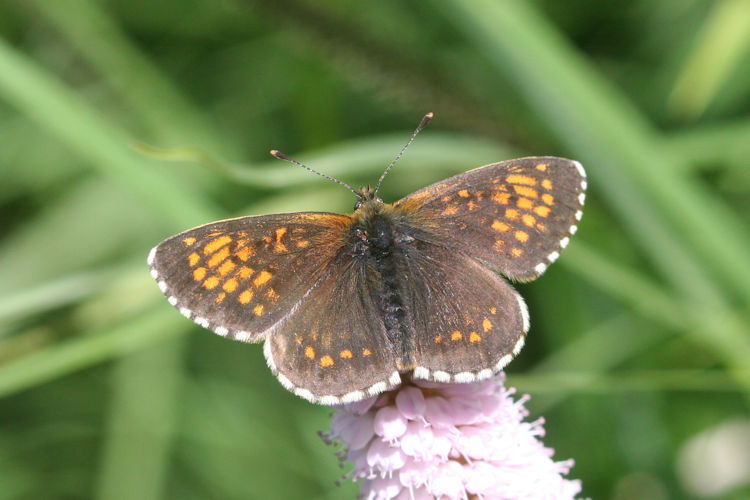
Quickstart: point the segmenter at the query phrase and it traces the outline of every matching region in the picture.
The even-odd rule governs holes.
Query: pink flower
[[[444,384],[416,381],[390,392],[352,404],[341,406],[332,421],[330,432],[323,437],[328,443],[342,443],[341,460],[353,463],[354,467],[349,476],[361,482],[362,497],[369,500],[468,499],[573,499],[581,490],[580,481],[563,478],[573,464],[572,460],[552,461],[553,450],[545,447],[539,438],[544,436],[543,419],[525,423],[528,412],[524,406],[527,396],[512,400],[513,389],[506,389],[503,384],[505,377],[502,373],[495,378],[472,384]]]

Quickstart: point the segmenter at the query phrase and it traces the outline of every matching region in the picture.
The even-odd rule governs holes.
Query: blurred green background
[[[532,395],[530,418],[546,417],[546,444],[577,463],[569,477],[582,479],[584,495],[594,498],[749,498],[749,446],[750,358],[750,164],[750,2],[743,0],[539,0],[269,1],[239,0],[6,0],[0,3],[0,448],[0,499],[354,498],[357,486],[333,484],[342,473],[332,452],[315,434],[327,428],[330,409],[310,405],[284,390],[266,368],[260,346],[234,343],[199,329],[169,306],[150,277],[144,260],[151,246],[179,231],[227,216],[303,210],[350,211],[354,200],[346,189],[268,156],[273,147],[355,186],[374,182],[427,110],[437,115],[383,184],[382,197],[391,202],[419,187],[482,164],[525,155],[559,155],[581,160],[589,174],[589,197],[580,230],[562,257],[539,281],[519,287],[529,304],[533,326],[524,351],[508,368],[509,383]]]

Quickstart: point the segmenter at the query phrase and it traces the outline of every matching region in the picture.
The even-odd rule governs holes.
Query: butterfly
[[[529,282],[541,275],[567,245],[581,219],[586,187],[586,173],[579,162],[556,157],[528,157],[486,165],[420,189],[394,203],[384,203],[377,195],[382,179],[432,115],[428,114],[375,186],[354,191],[358,198],[352,214],[305,212],[241,217],[210,223],[170,237],[152,249],[147,259],[151,272],[168,301],[186,317],[219,335],[244,342],[263,342],[267,364],[286,389],[312,402],[329,405],[354,402],[396,387],[406,378],[465,383],[485,379],[502,370],[521,349],[530,326],[526,303],[506,279]],[[273,155],[297,163],[277,151]]]

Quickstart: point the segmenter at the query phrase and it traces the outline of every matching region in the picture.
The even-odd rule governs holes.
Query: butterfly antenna
[[[273,156],[279,159],[287,161],[303,168],[313,173],[323,177],[336,183],[344,186],[354,193],[358,198],[361,195],[349,185],[342,181],[331,176],[324,174],[313,169],[293,159],[282,153],[277,150],[271,150],[270,153]]]
[[[433,112],[428,112],[422,119],[420,123],[413,133],[410,138],[393,160],[388,166],[380,177],[375,189],[375,193],[377,193],[382,182],[390,170],[395,164],[399,160],[418,134],[430,121],[434,116]]]

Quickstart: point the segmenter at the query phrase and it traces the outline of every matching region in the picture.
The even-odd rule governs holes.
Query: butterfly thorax
[[[402,234],[398,229],[397,215],[392,206],[384,203],[371,192],[371,197],[361,199],[353,216],[353,222],[350,235],[350,247],[355,260],[365,270],[368,277],[368,287],[381,314],[387,337],[398,357],[399,370],[407,370],[413,367],[413,347],[407,329],[407,313],[402,295],[403,288],[399,278],[405,275],[405,258],[409,251],[408,245],[414,239]]]

